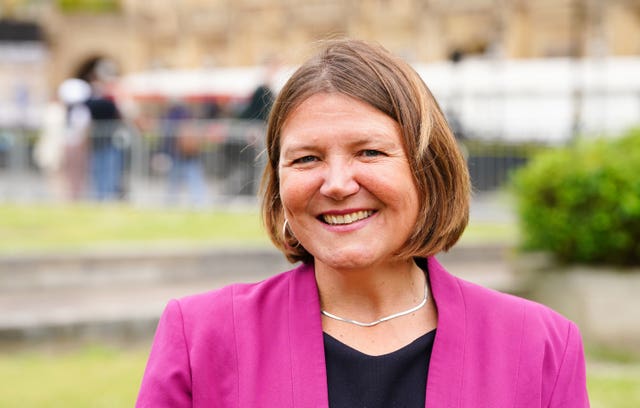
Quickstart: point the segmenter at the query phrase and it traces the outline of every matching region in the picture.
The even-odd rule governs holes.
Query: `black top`
[[[96,149],[112,146],[114,134],[119,124],[117,120],[121,118],[115,102],[111,99],[106,97],[99,96],[93,97],[85,103],[88,108],[93,122],[91,130],[91,136],[89,140],[90,146]]]
[[[260,85],[253,93],[248,105],[240,115],[240,119],[250,119],[266,121],[267,120],[271,109],[275,99],[273,92],[265,85]]]
[[[435,336],[435,329],[404,347],[391,353],[378,356],[371,356],[360,352],[346,345],[324,332],[324,343],[330,408],[404,408],[425,408],[425,394],[429,363]]]

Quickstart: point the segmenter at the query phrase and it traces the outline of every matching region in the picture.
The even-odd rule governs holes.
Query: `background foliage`
[[[549,251],[562,261],[568,262],[621,265],[640,265],[640,129],[635,129],[619,138],[581,141],[571,146],[542,153],[515,174],[513,181],[524,248]]]
[[[120,7],[119,1],[115,0],[56,0],[57,6],[64,12],[70,12],[68,13],[77,12],[104,13],[108,13],[118,11]]]

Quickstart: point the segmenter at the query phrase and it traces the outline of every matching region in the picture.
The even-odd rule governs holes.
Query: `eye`
[[[307,155],[294,160],[293,161],[292,163],[295,164],[305,164],[314,162],[318,160],[317,156]]]
[[[367,149],[362,151],[361,150],[360,154],[365,157],[375,157],[382,156],[385,154],[377,150],[371,149]]]

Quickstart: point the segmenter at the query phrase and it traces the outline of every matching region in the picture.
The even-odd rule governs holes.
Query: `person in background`
[[[168,202],[174,204],[179,202],[182,189],[185,185],[187,192],[188,205],[201,208],[206,202],[206,184],[202,156],[205,139],[199,122],[193,115],[186,104],[178,99],[174,99],[170,103],[166,112],[165,117],[162,121],[163,150],[170,160],[170,168],[168,174]]]
[[[273,92],[267,83],[262,83],[253,92],[247,105],[239,115],[239,119],[252,120],[256,120],[266,122],[271,108],[273,104],[275,97]]]
[[[262,210],[266,231],[276,246],[297,267],[258,283],[234,285],[170,302],[161,316],[138,398],[137,407],[453,407],[588,408],[583,350],[580,334],[575,324],[543,305],[481,287],[449,274],[435,257],[455,244],[467,225],[471,187],[465,161],[438,104],[418,74],[408,64],[377,45],[347,39],[328,42],[296,71],[281,90],[272,109],[266,135],[267,163],[263,179]]]
[[[76,78],[71,78],[62,82],[58,89],[58,98],[64,105],[61,112],[55,103],[48,107],[45,119],[45,126],[43,137],[36,153],[40,164],[47,166],[50,170],[55,171],[55,165],[60,165],[62,196],[64,200],[78,200],[86,197],[87,189],[88,155],[88,140],[91,123],[91,115],[86,103],[91,93],[90,85],[86,81]],[[57,145],[58,120],[63,120],[63,125],[61,146]]]
[[[262,148],[261,141],[264,137],[265,125],[275,98],[275,94],[272,88],[272,81],[277,68],[276,61],[271,59],[264,64],[261,83],[256,87],[249,98],[247,105],[241,110],[237,117],[240,121],[239,130],[230,132],[230,136],[223,146],[223,155],[228,163],[226,180],[229,180],[230,192],[233,196],[241,195],[254,197],[258,187],[259,173],[255,170],[259,167],[256,161]]]
[[[38,139],[34,147],[33,154],[34,161],[42,171],[44,176],[47,180],[49,191],[54,201],[63,201],[67,196],[67,188],[65,181],[63,170],[66,124],[67,114],[65,105],[59,101],[57,97],[53,97],[49,102],[44,110],[41,127]]]
[[[122,198],[124,194],[124,154],[122,141],[118,139],[123,122],[117,106],[109,92],[109,80],[113,74],[107,61],[97,64],[91,79],[91,96],[86,104],[91,114],[92,121],[89,141],[90,151],[91,177],[93,188],[93,198],[99,201],[109,201]]]

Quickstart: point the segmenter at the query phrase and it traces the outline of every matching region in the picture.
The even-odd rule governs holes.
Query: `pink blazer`
[[[248,407],[291,407],[312,408],[328,406],[326,376],[319,299],[312,265],[303,265],[256,284],[240,284],[170,302],[159,323],[137,401],[137,407]],[[439,314],[438,323],[426,387],[426,406],[436,408],[454,407],[493,408],[556,407],[569,408],[588,407],[583,351],[579,331],[573,323],[542,305],[480,287],[450,275],[433,257],[427,260],[431,287]]]

